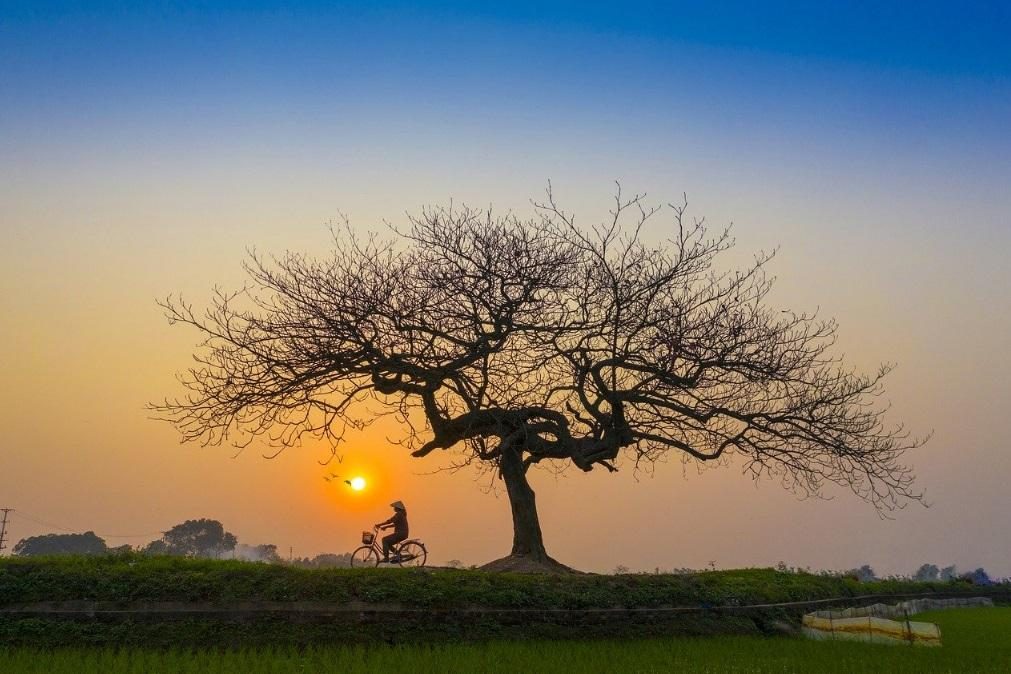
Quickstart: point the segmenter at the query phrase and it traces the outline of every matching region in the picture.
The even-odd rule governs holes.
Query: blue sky
[[[364,158],[422,155],[483,147],[486,155],[527,143],[555,157],[577,145],[614,163],[613,174],[629,176],[613,148],[675,147],[680,155],[693,157],[691,145],[702,141],[709,154],[738,152],[746,164],[752,149],[810,156],[832,153],[851,163],[876,153],[886,162],[907,155],[914,166],[959,164],[985,182],[994,180],[1009,145],[1005,124],[1011,112],[1011,50],[1004,39],[1011,25],[1007,3],[813,3],[809,8],[770,3],[438,3],[331,3],[162,3],[146,8],[135,3],[5,3],[0,14],[0,148],[35,162],[41,149],[56,146],[51,158],[113,147],[169,153],[182,148],[276,154],[311,146]]]
[[[594,109],[622,95],[640,99],[638,108],[673,98],[686,99],[732,88],[756,101],[826,100],[859,94],[870,116],[889,103],[889,94],[906,95],[913,118],[934,114],[968,114],[990,124],[989,109],[962,110],[979,91],[1007,99],[1011,55],[1006,36],[1011,27],[1011,6],[1007,3],[812,3],[806,7],[767,3],[385,3],[265,3],[162,3],[146,8],[140,3],[3,3],[0,7],[0,96],[7,119],[72,112],[81,114],[116,103],[142,111],[145,104],[204,100],[208,108],[244,107],[247,111],[357,97],[367,107],[412,105],[421,113],[457,107],[494,108],[498,101],[520,100],[539,106],[557,104],[562,96]]]
[[[45,40],[55,24],[89,26],[93,20],[109,24],[110,29],[133,30],[156,45],[159,36],[171,36],[173,24],[211,33],[223,21],[266,19],[257,32],[264,33],[291,23],[300,24],[310,34],[319,34],[343,22],[361,22],[382,33],[398,24],[419,22],[424,29],[414,34],[413,42],[423,44],[458,24],[484,25],[504,29],[524,27],[590,35],[620,35],[664,42],[677,42],[855,62],[875,67],[901,68],[987,77],[1007,77],[1011,69],[1011,54],[1006,41],[1011,9],[1005,2],[848,2],[789,3],[719,2],[695,3],[657,2],[519,2],[497,3],[436,2],[323,3],[105,2],[3,2],[4,22],[27,38]],[[95,51],[107,47],[96,34]]]

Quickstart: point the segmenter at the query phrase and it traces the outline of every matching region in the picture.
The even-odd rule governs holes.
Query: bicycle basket
[[[362,543],[366,545],[370,545],[373,543],[375,536],[374,532],[368,531],[362,531]]]

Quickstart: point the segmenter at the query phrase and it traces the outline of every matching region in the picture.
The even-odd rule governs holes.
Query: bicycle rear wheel
[[[424,566],[427,559],[427,551],[425,547],[422,543],[414,541],[410,541],[399,547],[399,563],[401,567],[420,567]]]
[[[351,568],[358,568],[374,567],[378,565],[379,561],[379,556],[375,549],[370,546],[361,546],[354,551],[351,556]]]

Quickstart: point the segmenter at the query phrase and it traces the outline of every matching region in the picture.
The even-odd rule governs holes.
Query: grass
[[[462,570],[308,569],[233,561],[198,560],[130,555],[98,557],[8,558],[0,560],[0,605],[67,600],[214,602],[239,601],[300,601],[394,603],[412,607],[592,608],[617,606],[635,608],[680,605],[704,606],[795,601],[873,594],[972,592],[979,589],[962,582],[932,583],[892,580],[861,583],[851,578],[803,573],[785,573],[766,568],[679,574],[586,575],[564,576],[530,575]]]
[[[659,638],[649,640],[560,642],[530,641],[434,646],[402,646],[344,647],[182,651],[139,649],[66,649],[46,651],[27,649],[0,650],[0,671],[51,674],[102,672],[112,674],[135,672],[241,672],[247,674],[282,672],[338,672],[342,674],[394,671],[416,674],[451,672],[732,672],[752,674],[778,672],[873,672],[915,673],[1011,672],[1011,607],[941,611],[920,615],[916,619],[936,622],[941,626],[944,645],[936,649],[840,642],[820,642],[784,637],[745,637]]]
[[[726,635],[746,636],[779,633],[798,623],[803,609],[797,606],[733,611],[721,607],[839,598],[842,606],[853,596],[933,593],[975,595],[983,590],[963,582],[931,583],[891,580],[867,583],[836,576],[754,569],[677,574],[583,575],[551,576],[465,570],[307,569],[233,561],[197,560],[130,554],[104,557],[61,557],[0,560],[0,608],[47,602],[104,602],[125,613],[100,613],[98,617],[0,614],[0,645],[49,649],[79,647],[171,648],[305,648],[336,645],[419,644],[532,640],[583,640]],[[216,615],[158,615],[143,607],[143,602],[168,602],[195,605],[209,604],[229,612]],[[305,610],[292,601],[344,605],[353,601],[383,609],[379,614],[339,611],[330,616]],[[270,614],[260,602],[281,602],[292,612]],[[990,595],[1007,604],[1011,589],[1006,584]],[[648,608],[696,607],[692,612],[648,612]],[[637,610],[598,612],[612,608]]]

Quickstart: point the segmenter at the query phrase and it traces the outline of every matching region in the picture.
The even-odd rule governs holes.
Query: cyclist
[[[390,562],[390,550],[392,546],[407,539],[409,530],[407,516],[406,507],[401,501],[397,500],[390,504],[394,510],[394,514],[391,518],[375,525],[379,529],[384,529],[393,528],[393,533],[383,537],[382,542],[384,560],[385,564]]]

